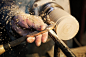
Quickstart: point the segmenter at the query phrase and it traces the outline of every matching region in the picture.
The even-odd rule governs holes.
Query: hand
[[[33,30],[30,30],[33,28],[39,31],[44,30],[46,28],[46,24],[42,21],[41,17],[31,15],[27,14],[23,13],[25,14],[20,14],[16,16],[12,19],[12,29],[16,31],[16,32],[22,36],[24,36],[28,34],[33,32]],[[27,38],[27,42],[31,43],[35,41],[36,45],[39,46],[41,45],[41,42],[45,43],[48,37],[48,32],[46,32],[44,33],[34,37],[29,37]]]

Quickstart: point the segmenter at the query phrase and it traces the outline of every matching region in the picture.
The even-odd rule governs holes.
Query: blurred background
[[[85,46],[86,44],[86,0],[70,0],[70,7],[71,15],[73,15],[78,21],[80,26],[78,34],[74,37],[76,38],[73,38],[72,43],[73,41],[73,47]],[[78,39],[78,43],[77,41]]]
[[[76,36],[72,39],[67,41],[67,44],[68,46],[74,54],[78,57],[86,57],[86,0],[69,0],[70,4],[70,9],[72,17],[73,16],[78,20],[79,24],[80,28],[79,26],[79,31]],[[65,56],[61,54],[61,56],[59,57],[65,57]]]

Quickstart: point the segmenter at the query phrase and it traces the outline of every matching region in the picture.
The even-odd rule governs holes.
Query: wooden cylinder
[[[55,30],[59,38],[61,38],[63,40],[68,40],[74,37],[77,33],[79,29],[79,24],[77,20],[75,18],[65,11],[57,7],[55,8],[54,9],[54,10],[49,13],[49,16],[50,20],[56,23],[57,23]]]

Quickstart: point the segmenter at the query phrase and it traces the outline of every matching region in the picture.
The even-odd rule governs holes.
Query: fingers
[[[35,29],[40,31],[45,29],[46,26],[41,18],[37,16],[31,16],[33,15],[29,16],[29,19],[25,19],[28,21],[26,21],[29,26],[35,28]]]
[[[48,37],[48,32],[46,32],[40,35],[36,36],[35,42],[37,46],[40,46],[42,41],[44,43],[47,41]]]
[[[42,35],[38,35],[37,37],[36,35],[36,39],[35,42],[37,46],[40,46],[41,45],[41,41]]]
[[[46,25],[44,24],[42,25],[39,26],[41,27],[36,28],[37,30],[41,31],[45,29],[46,27]]]
[[[40,40],[44,43],[47,41],[48,37],[48,32],[46,32],[42,34],[42,39]]]
[[[26,19],[27,24],[31,27],[34,27],[35,26],[34,22],[33,22],[30,20]]]
[[[22,36],[24,36],[28,34],[30,32],[28,30],[24,30],[17,26],[13,20],[11,21],[12,23],[12,29],[16,31],[16,32]]]
[[[45,29],[46,26],[41,18],[37,16],[29,15],[31,16],[25,15],[17,15],[19,16],[15,16],[13,19],[16,24],[22,27],[27,28],[32,28],[33,27],[35,29],[40,31]]]
[[[32,43],[35,41],[35,37],[28,37],[27,40],[27,42]]]
[[[41,45],[41,42],[45,43],[47,41],[48,37],[48,32],[46,32],[44,33],[39,35],[35,37],[29,37],[27,38],[27,42],[31,43],[35,41],[36,45],[39,46]]]
[[[27,28],[31,28],[27,25],[26,20],[24,17],[25,16],[20,15],[16,16],[13,18],[13,19],[16,24],[22,27]]]

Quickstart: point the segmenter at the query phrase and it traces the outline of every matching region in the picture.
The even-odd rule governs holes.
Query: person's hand
[[[39,31],[44,30],[46,28],[46,24],[42,21],[41,17],[31,15],[27,14],[23,13],[25,14],[20,14],[16,16],[12,19],[12,29],[16,31],[16,32],[22,36],[24,36],[28,34],[33,32],[33,30],[30,30],[33,28]],[[48,32],[46,32],[44,33],[34,37],[29,37],[27,38],[27,42],[31,43],[35,41],[36,45],[39,46],[41,45],[41,42],[45,43],[48,37]]]

